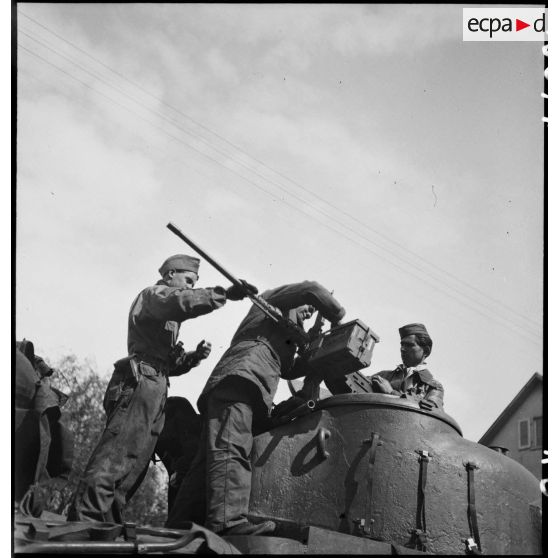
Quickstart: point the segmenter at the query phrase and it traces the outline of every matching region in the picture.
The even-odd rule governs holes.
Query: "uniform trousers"
[[[235,376],[228,376],[208,393],[199,448],[190,468],[180,487],[166,525],[173,528],[187,528],[189,520],[203,525],[215,533],[247,521],[247,517],[251,487],[251,454],[253,443],[253,426],[266,418],[266,410],[259,388],[249,380]]]
[[[136,379],[128,375],[122,378],[116,370],[107,389],[104,402],[104,406],[107,413],[107,423],[100,440],[90,458],[69,510],[68,519],[76,521],[89,520],[123,523],[123,509],[140,485],[144,478],[159,435],[164,425],[164,409],[167,393],[167,377],[141,362],[141,372]]]

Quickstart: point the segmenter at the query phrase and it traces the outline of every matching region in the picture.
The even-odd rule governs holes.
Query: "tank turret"
[[[257,436],[254,441],[252,487],[250,510],[255,518],[271,518],[280,524],[280,532],[288,534],[304,528],[315,528],[401,546],[437,554],[460,554],[481,552],[485,554],[541,554],[541,494],[538,480],[522,466],[504,454],[465,439],[457,422],[441,410],[424,410],[413,400],[379,394],[335,395],[319,401],[311,413]]]

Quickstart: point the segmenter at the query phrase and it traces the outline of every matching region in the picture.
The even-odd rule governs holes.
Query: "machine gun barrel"
[[[168,222],[167,228],[180,238],[217,270],[236,286],[240,287],[248,298],[274,322],[283,326],[292,334],[298,344],[304,346],[308,343],[310,339],[307,333],[295,323],[287,318],[285,318],[279,310],[271,305],[261,297],[254,294],[246,288],[242,282],[210,256],[205,251],[189,238],[172,223]]]
[[[243,287],[241,281],[228,271],[214,259],[210,256],[200,247],[177,228],[174,224],[169,222],[167,225],[168,229],[180,238],[209,263],[230,281],[235,285]]]

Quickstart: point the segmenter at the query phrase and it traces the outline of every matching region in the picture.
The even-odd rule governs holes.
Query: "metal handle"
[[[322,459],[329,459],[330,453],[326,449],[326,441],[331,435],[330,431],[322,427],[320,427],[318,431],[318,453]]]

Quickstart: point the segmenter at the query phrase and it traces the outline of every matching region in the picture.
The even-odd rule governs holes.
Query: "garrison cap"
[[[200,259],[186,255],[181,254],[177,254],[167,258],[159,269],[159,273],[164,277],[165,273],[171,269],[189,271],[193,272],[198,273],[200,263]]]
[[[430,336],[424,325],[420,323],[413,323],[401,327],[399,330],[400,338],[402,339],[407,336],[412,335],[424,335],[430,337]]]

